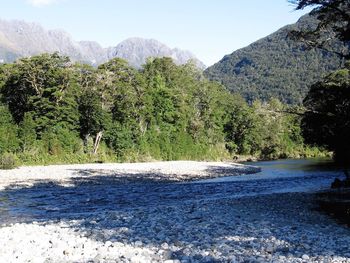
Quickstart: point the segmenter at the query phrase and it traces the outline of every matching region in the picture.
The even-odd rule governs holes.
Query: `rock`
[[[106,247],[113,247],[113,243],[110,241],[106,241],[105,246]]]
[[[166,260],[171,259],[173,254],[172,251],[167,249],[168,250],[163,251],[162,256],[164,260]]]
[[[162,243],[161,246],[163,249],[168,249],[169,247],[168,243]]]
[[[134,243],[136,247],[141,247],[143,245],[142,241],[137,241]]]
[[[271,254],[272,253],[274,252],[274,247],[272,245],[268,245],[265,250],[266,252]]]
[[[310,259],[308,255],[304,254],[302,257],[303,260],[309,260]]]

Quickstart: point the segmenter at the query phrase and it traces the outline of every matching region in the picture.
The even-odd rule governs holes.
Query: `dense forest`
[[[349,48],[350,43],[345,44],[337,39],[333,39],[328,43],[329,49],[311,48],[305,43],[300,41],[296,41],[289,36],[292,31],[308,29],[317,27],[317,19],[313,16],[305,15],[295,24],[286,26],[274,33],[264,38],[253,43],[247,47],[236,51],[231,54],[226,56],[220,61],[214,65],[205,70],[205,75],[210,79],[220,82],[233,92],[239,92],[247,101],[252,102],[257,99],[267,101],[271,98],[277,98],[284,103],[296,105],[301,105],[304,97],[305,97],[311,84],[321,80],[325,76],[331,72],[341,67],[343,63],[343,59],[337,52],[346,52]],[[332,33],[322,32],[322,35],[326,37]]]
[[[0,92],[1,96],[0,117],[0,150],[2,167],[12,166],[16,162],[22,164],[45,164],[50,163],[161,160],[195,159],[200,160],[229,159],[239,155],[247,155],[262,158],[296,157],[320,154],[317,148],[309,148],[304,145],[301,133],[299,115],[284,113],[292,110],[275,99],[266,104],[256,101],[249,106],[241,96],[231,93],[218,83],[208,81],[193,64],[177,65],[169,58],[150,59],[141,70],[136,70],[120,59],[114,59],[96,68],[86,65],[71,62],[68,57],[64,57],[54,53],[21,59],[12,64],[0,65]],[[294,108],[294,112],[303,110]]]

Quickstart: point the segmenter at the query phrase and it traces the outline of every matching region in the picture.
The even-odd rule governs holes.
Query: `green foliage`
[[[0,106],[0,154],[15,153],[22,163],[37,164],[84,162],[159,160],[217,160],[228,159],[238,154],[252,155],[263,158],[271,158],[303,156],[307,150],[300,135],[300,119],[281,113],[287,108],[276,100],[265,103],[256,102],[249,106],[241,96],[232,94],[221,85],[207,80],[192,64],[178,66],[169,58],[156,58],[148,61],[140,71],[136,70],[120,59],[114,59],[96,68],[87,65],[73,64],[67,59],[56,54],[44,55],[20,60],[14,64],[1,67],[0,76],[1,99],[5,104]]]
[[[102,130],[104,130],[108,124],[107,122],[108,118],[108,113],[103,109],[100,96],[96,91],[92,90],[85,90],[81,95],[79,99],[80,124],[80,133],[83,138],[90,135],[95,135]]]
[[[317,26],[317,20],[313,17],[306,15],[301,18],[296,24],[287,26],[282,28],[276,32],[244,48],[238,50],[224,57],[222,60],[205,70],[205,75],[211,80],[215,80],[222,84],[231,91],[240,94],[250,103],[256,100],[260,100],[266,102],[273,98],[277,98],[284,103],[301,105],[303,99],[308,91],[309,85],[322,79],[322,77],[339,68],[342,63],[342,58],[336,53],[318,49],[310,49],[304,43],[296,42],[288,36],[292,30],[300,30]],[[336,51],[348,50],[349,46],[333,39],[329,44]],[[330,34],[325,34],[327,40]]]
[[[136,142],[132,132],[130,128],[131,127],[124,126],[117,122],[114,122],[112,126],[108,129],[105,135],[105,140],[108,146],[120,157],[124,157],[124,153],[128,150],[132,149],[135,145]]]
[[[336,159],[344,163],[349,163],[350,149],[350,140],[349,136],[350,132],[350,69],[342,69],[331,74],[322,81],[318,82],[311,86],[311,88],[304,102],[306,109],[302,124],[304,136],[309,144],[324,146],[327,150],[334,151]]]
[[[37,135],[36,134],[36,124],[33,119],[31,114],[29,112],[24,114],[24,117],[22,122],[20,123],[18,132],[18,136],[20,143],[21,151],[26,152],[33,148],[35,144]]]
[[[14,119],[17,124],[23,120],[25,113],[31,112],[36,124],[36,129],[39,134],[49,128],[57,124],[66,126],[69,129],[77,129],[77,125],[78,116],[76,99],[74,99],[76,86],[73,83],[71,63],[67,57],[61,57],[56,53],[51,55],[46,54],[29,58],[22,59],[16,62],[12,67],[11,73],[7,75],[1,90],[3,95],[3,99],[7,104],[11,112]]]
[[[2,154],[6,152],[15,152],[18,150],[19,146],[19,141],[17,137],[17,125],[14,124],[11,114],[6,106],[0,104],[0,154]]]
[[[347,0],[290,0],[289,2],[295,4],[297,10],[303,9],[311,6],[315,7],[310,13],[311,16],[316,17],[318,21],[317,26],[301,30],[296,30],[292,32],[292,36],[296,39],[305,43],[309,46],[331,51],[336,53],[341,57],[348,59],[350,58],[349,48],[339,51],[335,50],[330,43],[330,39],[337,39],[347,44],[350,40],[350,2]],[[324,32],[328,31],[333,33],[325,35]]]
[[[3,153],[1,154],[0,155],[0,170],[3,169],[12,169],[16,168],[18,164],[17,157],[12,153]]]
[[[56,126],[46,131],[42,135],[42,148],[45,153],[52,155],[63,155],[67,153],[78,153],[82,151],[82,144],[80,140],[77,132],[66,129],[68,128],[64,128]]]

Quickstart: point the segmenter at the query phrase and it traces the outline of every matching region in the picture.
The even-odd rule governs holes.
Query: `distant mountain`
[[[190,60],[191,60],[200,68],[205,68],[205,65],[194,56],[191,52],[182,50],[176,48],[172,49],[158,41],[153,39],[134,38],[130,38],[124,41],[123,41],[113,48],[109,48],[108,53],[108,58],[118,57],[122,58],[128,61],[132,66],[139,67],[146,62],[148,57],[171,57],[176,63],[180,64],[184,64]]]
[[[13,21],[0,20],[0,63],[11,62],[18,58],[45,53],[59,52],[60,54],[69,56],[73,60],[98,65],[116,57],[126,59],[132,66],[139,67],[145,63],[148,57],[161,57],[165,56],[172,57],[176,63],[183,64],[192,59],[199,67],[204,69],[204,64],[197,59],[192,53],[178,49],[172,49],[153,39],[131,38],[124,41],[114,47],[103,48],[97,42],[87,41],[75,42],[67,32],[60,30],[46,30],[41,26],[35,23],[30,23],[15,20]]]
[[[299,104],[301,103],[311,84],[320,79],[329,72],[338,68],[341,64],[341,58],[335,54],[321,50],[309,50],[305,45],[295,42],[288,37],[288,33],[292,30],[304,28],[313,28],[316,24],[316,20],[308,15],[304,15],[297,23],[283,27],[276,32],[244,48],[240,49],[225,57],[217,63],[205,70],[205,74],[209,79],[219,81],[230,90],[239,93],[245,97],[247,101],[252,101],[258,99],[265,101],[272,97],[277,98],[284,102],[291,104]],[[342,47],[339,42],[333,42],[333,47],[337,49]]]

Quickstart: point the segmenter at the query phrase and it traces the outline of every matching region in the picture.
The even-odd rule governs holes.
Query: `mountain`
[[[247,101],[251,102],[257,99],[265,101],[273,97],[277,98],[286,103],[291,104],[301,104],[304,97],[308,90],[310,85],[320,79],[328,73],[338,68],[341,64],[341,58],[333,53],[318,49],[309,49],[303,44],[292,40],[287,36],[291,30],[296,30],[306,28],[313,28],[316,24],[315,18],[305,14],[297,23],[283,27],[274,33],[226,56],[217,63],[205,70],[205,75],[212,80],[218,81],[227,87],[230,91],[240,93]],[[335,42],[331,45],[336,49],[341,48],[341,43]]]
[[[109,49],[108,56],[109,58],[118,57],[122,58],[128,61],[132,66],[139,67],[146,62],[148,57],[171,57],[176,63],[180,64],[184,64],[190,60],[193,60],[196,65],[200,68],[205,68],[204,64],[197,59],[196,59],[194,55],[188,51],[181,50],[176,48],[172,49],[158,41],[153,39],[134,38],[130,38],[120,43],[115,47]]]
[[[195,62],[197,66],[204,69],[204,64],[197,59],[193,54],[188,51],[177,49],[172,49],[156,40],[137,38],[130,38],[113,47],[104,48],[96,42],[90,41],[74,41],[72,37],[66,32],[62,30],[47,30],[35,23],[30,23],[14,20],[12,21],[0,20],[0,63],[11,62],[21,57],[25,57],[35,55],[42,53],[48,53],[59,52],[60,54],[69,56],[73,60],[98,65],[116,57],[124,58],[132,65],[138,68],[145,63],[148,57],[159,57],[168,56],[173,58],[176,63],[183,64],[191,60]]]

